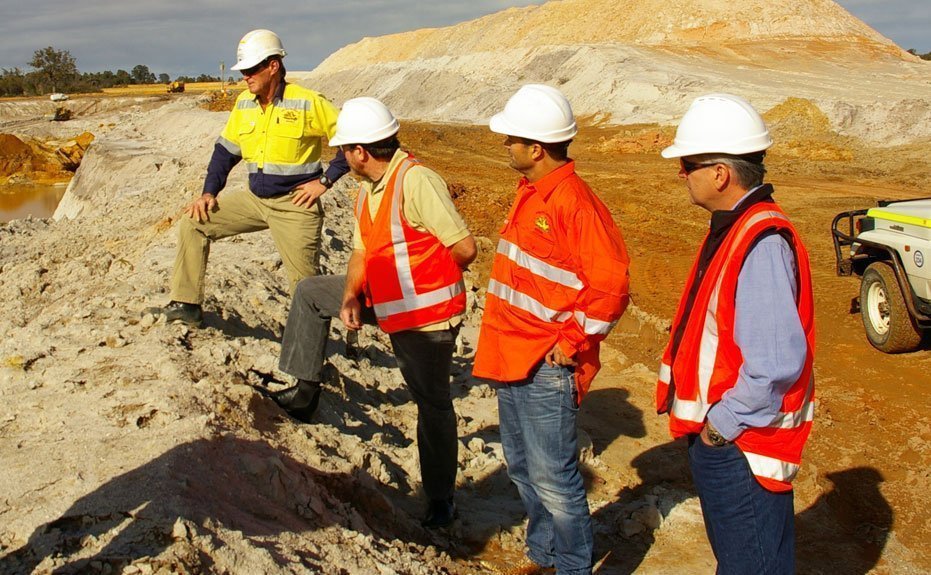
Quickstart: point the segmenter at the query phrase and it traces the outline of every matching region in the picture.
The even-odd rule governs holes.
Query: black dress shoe
[[[446,527],[453,523],[457,514],[457,510],[452,497],[447,499],[435,500],[431,500],[429,506],[427,515],[421,523],[423,527],[430,529]]]
[[[297,385],[283,390],[269,393],[270,398],[292,417],[302,422],[309,423],[318,406],[321,392],[320,383],[299,379]]]

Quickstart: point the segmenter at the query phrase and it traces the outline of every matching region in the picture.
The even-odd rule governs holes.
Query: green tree
[[[36,74],[39,81],[37,88],[42,93],[54,92],[60,90],[67,90],[78,77],[78,71],[74,57],[66,50],[57,50],[50,46],[40,50],[36,50],[32,59],[28,64],[36,70]]]
[[[165,73],[161,73],[160,75],[159,73],[159,83],[161,83],[166,84],[170,82],[170,78],[169,74]]]
[[[25,78],[23,73],[19,68],[7,69],[4,68],[0,74],[0,96],[19,96],[25,94]]]
[[[148,84],[155,83],[156,79],[155,75],[151,72],[147,66],[140,64],[132,68],[131,74],[133,82],[137,84]]]
[[[132,81],[132,76],[126,71],[122,69],[118,69],[114,77],[114,86],[124,86],[129,85]]]

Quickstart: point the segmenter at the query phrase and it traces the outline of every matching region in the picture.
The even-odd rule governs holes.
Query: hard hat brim
[[[259,63],[263,60],[254,61],[251,59],[246,60],[242,60],[231,66],[230,70],[234,71],[238,71],[251,68]]]
[[[230,70],[237,71],[251,68],[259,64],[273,56],[278,56],[283,59],[286,56],[287,52],[283,50],[269,50],[264,53],[257,54],[253,57],[245,59],[239,61],[230,68]]]
[[[685,156],[694,155],[687,150],[686,150],[675,145],[672,145],[665,148],[661,151],[661,156],[666,159],[670,159],[683,157]]]

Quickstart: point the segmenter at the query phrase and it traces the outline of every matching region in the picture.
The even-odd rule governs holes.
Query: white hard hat
[[[578,132],[571,107],[567,99],[559,90],[550,86],[538,84],[528,84],[521,87],[506,103],[504,111],[493,116],[488,124],[491,131],[506,135],[520,137],[546,143],[564,142],[573,138]]]
[[[337,120],[336,133],[329,141],[329,145],[333,147],[350,144],[369,144],[383,140],[399,132],[399,123],[388,108],[379,100],[369,97],[359,97],[345,101]]]
[[[268,29],[257,29],[249,32],[240,39],[237,51],[237,63],[230,68],[235,71],[251,68],[259,64],[270,56],[276,56],[284,57],[286,53],[278,35]]]
[[[728,94],[709,94],[695,99],[683,117],[677,129],[674,144],[662,150],[661,155],[665,158],[675,158],[694,155],[713,153],[740,155],[763,151],[772,146],[773,142],[764,120],[751,104],[741,97]]]

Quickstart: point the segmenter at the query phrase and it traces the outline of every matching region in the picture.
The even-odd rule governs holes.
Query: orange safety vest
[[[814,411],[813,349],[815,344],[813,298],[808,254],[784,212],[775,203],[761,202],[749,207],[731,228],[711,260],[699,287],[690,314],[683,318],[687,296],[696,280],[698,260],[694,264],[670,332],[675,335],[681,322],[687,322],[675,358],[671,357],[672,339],[666,348],[659,374],[656,397],[657,412],[668,412],[672,437],[701,433],[709,409],[736,383],[743,358],[734,338],[736,289],[739,275],[749,251],[763,232],[773,229],[788,234],[796,256],[798,275],[798,312],[807,341],[808,352],[802,373],[783,397],[779,415],[765,428],[747,428],[734,442],[745,456],[752,472],[763,487],[776,492],[789,491],[800,464],[802,451],[811,429]]]
[[[517,196],[500,235],[492,270],[473,369],[474,377],[504,382],[524,380],[562,337],[576,348],[575,382],[581,402],[600,366],[599,358],[600,342],[611,330],[628,304],[628,257],[622,237],[606,207],[574,171],[574,163],[570,162],[533,184],[522,179]],[[583,212],[591,215],[591,221],[580,229],[572,224],[572,217]]]
[[[374,221],[368,207],[368,194],[361,188],[356,206],[356,214],[365,251],[365,281],[364,288],[367,304],[373,307],[380,327],[388,333],[421,327],[447,320],[464,312],[466,300],[461,270],[452,258],[450,250],[433,235],[416,229],[409,225],[403,214],[403,181],[408,170],[419,162],[410,155],[400,162],[389,178]]]

